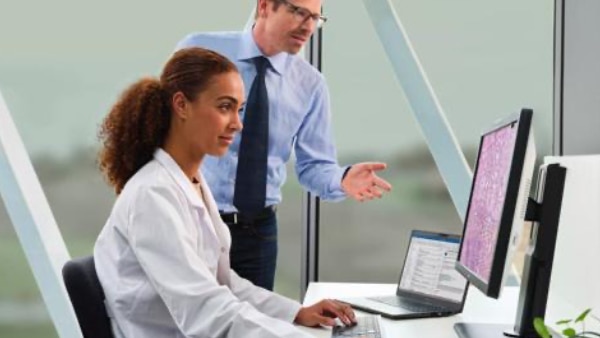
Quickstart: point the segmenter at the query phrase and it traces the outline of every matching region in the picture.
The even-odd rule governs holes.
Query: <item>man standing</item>
[[[228,225],[232,235],[231,266],[239,275],[268,290],[273,290],[277,251],[277,232],[276,207],[281,201],[281,188],[286,178],[285,164],[289,159],[293,147],[296,158],[296,171],[300,183],[308,190],[326,200],[336,201],[348,196],[360,201],[381,197],[383,191],[390,191],[391,185],[374,173],[386,168],[384,163],[360,163],[345,167],[338,166],[331,132],[328,88],[321,73],[297,55],[317,27],[327,20],[321,14],[321,0],[257,0],[255,23],[251,29],[241,32],[202,33],[189,35],[178,44],[177,49],[199,45],[223,54],[235,63],[243,77],[247,93],[246,107],[242,113],[244,127],[240,136],[236,136],[227,154],[220,158],[209,157],[205,159],[202,170],[218,204],[223,219]]]

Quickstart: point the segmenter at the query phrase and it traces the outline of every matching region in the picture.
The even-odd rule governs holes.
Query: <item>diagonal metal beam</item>
[[[60,337],[67,338],[83,337],[63,282],[61,273],[64,263],[70,259],[67,249],[21,138],[13,121],[1,93],[0,94],[0,193],[27,259],[37,283],[51,318]]]
[[[456,139],[413,47],[392,5],[390,0],[363,0],[364,5],[373,24],[386,53],[393,67],[396,77],[403,89],[416,119],[420,126],[440,173],[447,187],[458,214],[464,220],[471,184],[472,172]]]

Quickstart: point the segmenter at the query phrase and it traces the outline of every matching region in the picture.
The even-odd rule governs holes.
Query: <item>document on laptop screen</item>
[[[461,302],[466,284],[466,279],[456,271],[454,265],[457,258],[460,240],[457,238],[452,238],[426,234],[414,236],[411,240],[399,287],[403,291],[414,292],[444,299],[455,302]]]

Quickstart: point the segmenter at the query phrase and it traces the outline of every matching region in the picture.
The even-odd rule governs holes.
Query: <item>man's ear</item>
[[[258,17],[263,17],[265,16],[267,12],[268,2],[270,0],[257,0],[257,9]]]
[[[188,118],[188,110],[187,108],[189,104],[189,102],[185,96],[182,92],[178,92],[173,95],[171,102],[173,110],[173,114],[178,118],[182,120],[184,120]]]

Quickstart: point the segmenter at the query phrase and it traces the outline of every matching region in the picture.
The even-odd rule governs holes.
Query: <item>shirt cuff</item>
[[[329,186],[329,193],[325,196],[319,196],[328,201],[332,201],[336,202],[345,199],[346,195],[342,188],[341,182],[345,173],[351,166],[346,166],[340,168],[333,176],[331,182]]]
[[[296,317],[299,311],[303,306],[298,302],[282,296],[278,294],[273,294],[278,297],[281,304],[282,309],[285,308],[285,310],[278,313],[275,317],[293,324]]]

